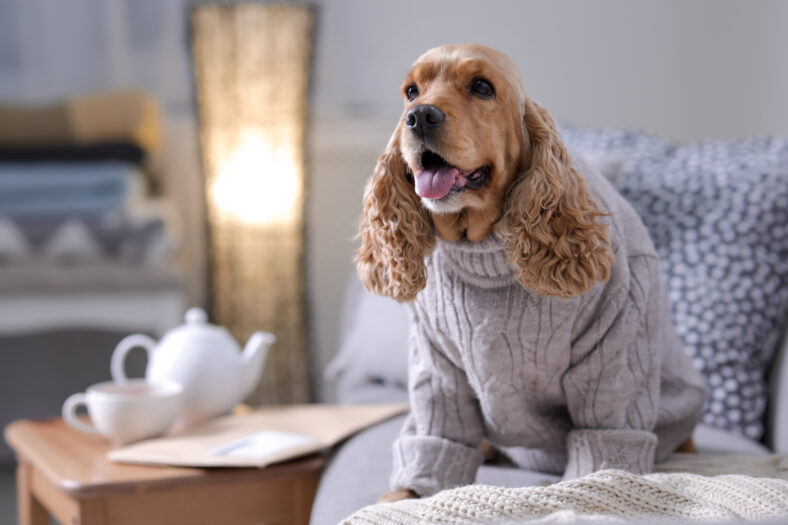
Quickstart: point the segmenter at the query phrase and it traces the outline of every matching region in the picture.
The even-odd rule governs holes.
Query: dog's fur
[[[368,290],[402,301],[411,301],[426,284],[425,258],[435,245],[435,233],[450,243],[462,238],[479,242],[494,231],[505,243],[511,264],[523,286],[540,294],[567,298],[587,291],[595,282],[607,280],[612,259],[607,228],[596,220],[603,214],[589,195],[584,182],[575,171],[550,115],[527,96],[517,68],[506,55],[476,44],[444,46],[432,49],[416,60],[402,87],[406,109],[366,188],[360,233],[361,246],[356,259],[359,276]],[[481,189],[456,191],[439,200],[421,198],[414,192],[413,173],[420,169],[424,150],[431,150],[464,172],[488,166],[489,178]],[[405,126],[406,115],[413,106],[432,103],[447,115],[437,134],[421,139]],[[496,91],[492,98],[480,98],[471,92],[472,83],[480,78],[489,81]],[[409,101],[408,88],[415,85],[419,95]]]

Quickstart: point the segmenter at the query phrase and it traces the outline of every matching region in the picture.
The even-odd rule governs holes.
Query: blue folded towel
[[[0,215],[13,217],[88,216],[100,215],[124,208],[128,201],[144,183],[144,176],[136,167],[120,162],[108,162],[82,163],[0,164]]]

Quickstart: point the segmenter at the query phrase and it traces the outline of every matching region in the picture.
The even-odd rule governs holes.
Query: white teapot
[[[181,411],[175,424],[175,428],[183,428],[203,420],[227,413],[253,391],[261,376],[268,348],[276,339],[274,335],[266,332],[257,332],[252,335],[242,353],[238,344],[225,328],[208,323],[206,314],[201,308],[191,308],[185,314],[185,324],[168,331],[158,344],[151,338],[142,334],[133,334],[120,341],[113,353],[111,361],[111,372],[114,382],[128,381],[124,368],[125,359],[128,352],[135,347],[142,347],[148,352],[148,360],[145,377],[149,382],[172,381],[182,384],[184,391]]]

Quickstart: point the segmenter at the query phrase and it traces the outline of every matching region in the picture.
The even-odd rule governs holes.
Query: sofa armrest
[[[787,331],[774,359],[769,379],[769,405],[767,414],[765,443],[776,453],[788,453],[788,331]]]

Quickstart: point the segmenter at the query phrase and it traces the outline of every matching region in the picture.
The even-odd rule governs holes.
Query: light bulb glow
[[[300,184],[295,151],[283,140],[274,140],[261,130],[248,129],[242,131],[237,145],[229,150],[226,155],[217,160],[217,174],[211,189],[213,199],[219,212],[226,216],[242,222],[253,224],[265,224],[291,222],[295,216]]]

